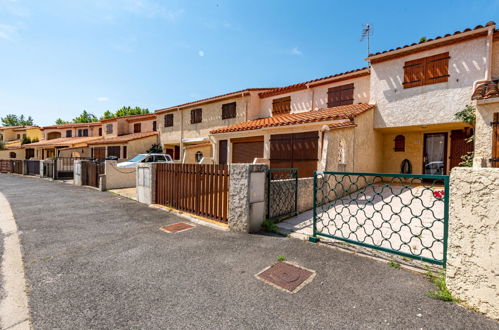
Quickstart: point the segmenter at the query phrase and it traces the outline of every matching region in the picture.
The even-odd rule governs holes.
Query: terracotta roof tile
[[[120,119],[126,119],[127,121],[142,120],[153,119],[157,116],[153,113],[147,113],[149,114],[145,114],[133,115],[125,116],[110,118],[101,120],[101,123],[103,123],[112,121]]]
[[[348,122],[344,122],[336,123],[328,125],[330,129],[334,129],[349,128],[357,127],[357,124],[356,124],[352,121]]]
[[[210,101],[220,98],[229,97],[227,96],[237,95],[245,92],[258,91],[262,91],[271,89],[275,89],[273,88],[249,88],[237,91],[219,95],[207,98],[189,102],[182,104],[174,106],[161,109],[155,110],[155,113],[162,113],[170,110],[174,110],[178,108],[186,107],[192,105],[194,105]]]
[[[102,124],[99,122],[94,122],[90,123],[70,123],[57,125],[44,126],[43,129],[58,129],[71,128],[88,127],[92,127],[99,126]]]
[[[274,88],[270,90],[259,93],[260,98],[263,98],[290,92],[307,88],[307,86],[312,84],[317,83],[334,78],[339,78],[355,73],[364,74],[369,75],[369,70],[368,66],[363,68],[357,69],[336,74],[325,77],[315,79],[304,82],[286,86],[277,88]]]
[[[295,125],[318,122],[352,118],[375,107],[375,105],[367,104],[355,104],[351,105],[347,105],[299,113],[286,114],[270,117],[248,121],[225,127],[213,130],[209,133],[213,134],[252,130],[275,127]]]
[[[142,132],[140,133],[136,133],[119,136],[115,137],[107,138],[102,138],[98,140],[87,143],[90,145],[117,144],[120,144],[129,142],[130,141],[149,137],[154,136],[158,134],[158,132]]]
[[[491,98],[499,97],[499,80],[493,80],[495,81],[490,81],[477,85],[472,95],[471,99],[474,100],[488,99]]]
[[[88,142],[102,138],[100,137],[66,137],[64,138],[60,138],[47,140],[43,140],[25,145],[27,146],[34,147],[32,146],[42,147],[69,146],[77,144],[88,144]]]
[[[424,44],[427,44],[436,41],[445,41],[447,38],[465,33],[470,32],[481,29],[491,26],[495,26],[497,24],[493,21],[490,21],[485,24],[485,26],[479,25],[472,29],[471,28],[467,28],[462,31],[456,31],[452,34],[447,34],[443,36],[438,36],[434,38],[427,39],[423,41],[402,46],[392,49],[384,51],[369,54],[367,60],[373,57],[384,54],[389,55],[389,53],[400,50]]]

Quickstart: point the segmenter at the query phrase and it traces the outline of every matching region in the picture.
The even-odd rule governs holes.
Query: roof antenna
[[[360,41],[365,41],[363,40],[367,38],[367,56],[371,55],[370,54],[370,38],[373,34],[373,26],[370,24],[363,24],[363,27],[361,35]]]

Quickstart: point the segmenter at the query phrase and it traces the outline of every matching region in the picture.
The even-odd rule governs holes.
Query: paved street
[[[427,297],[426,292],[434,287],[422,275],[394,269],[383,263],[326,247],[290,238],[230,233],[199,225],[190,230],[174,234],[164,233],[159,227],[185,220],[114,194],[39,179],[0,174],[0,191],[9,201],[20,231],[28,286],[30,311],[34,329],[143,328],[256,328],[260,329],[349,328],[398,328],[499,329],[498,323],[461,307]],[[274,262],[279,255],[317,272],[312,282],[295,294],[283,292],[258,280],[254,275]]]

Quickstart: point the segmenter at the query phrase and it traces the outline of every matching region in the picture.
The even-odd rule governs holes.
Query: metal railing
[[[416,175],[369,173],[321,172],[315,172],[314,178],[313,236],[309,240],[315,242],[321,237],[332,238],[349,243],[371,248],[431,263],[445,266],[447,250],[449,207],[449,177],[442,175]]]

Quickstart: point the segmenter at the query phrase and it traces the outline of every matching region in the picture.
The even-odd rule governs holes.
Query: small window
[[[10,152],[9,155],[10,158],[16,158],[16,153],[14,152]]]
[[[203,153],[201,151],[197,151],[195,155],[195,158],[196,162],[199,162],[197,163],[201,162],[201,161],[203,157]]]
[[[98,135],[101,136],[102,136],[102,127],[99,127],[98,130]]]
[[[127,146],[123,146],[123,158],[126,159],[127,157]]]
[[[202,121],[202,109],[200,108],[196,109],[191,110],[191,124],[201,123]]]
[[[291,109],[291,97],[289,96],[287,97],[279,98],[273,100],[272,109],[272,115],[286,114],[290,113]]]
[[[83,133],[82,134],[82,129],[78,129],[77,134],[78,137],[81,137]]]
[[[394,151],[397,152],[405,152],[405,136],[403,135],[397,135],[394,140],[395,145],[394,146]]]
[[[164,117],[164,127],[173,127],[173,124],[174,114],[166,114]]]
[[[330,88],[328,90],[328,107],[333,107],[337,106],[353,104],[354,100],[354,84],[353,83]]]
[[[84,137],[88,137],[88,129],[83,129],[83,135]]]
[[[450,56],[449,58],[449,52],[405,62],[404,69],[404,80],[403,84],[404,88],[409,88],[439,83],[448,81],[449,73],[448,68]]]
[[[152,130],[155,132],[157,131],[157,122],[155,121],[154,120],[152,124],[153,126]]]
[[[66,130],[66,137],[72,137],[72,130]]]
[[[113,132],[113,125],[111,124],[107,124],[106,127],[106,134],[112,134]]]
[[[223,104],[222,107],[222,119],[228,119],[235,118],[236,116],[236,102],[231,102],[233,103]]]
[[[108,146],[107,149],[107,157],[115,157],[119,159],[120,157],[120,147],[118,146]]]
[[[135,123],[134,126],[134,133],[140,133],[141,131],[141,123]]]
[[[16,137],[18,141],[19,140],[20,140],[21,135],[19,134],[18,133]]]

